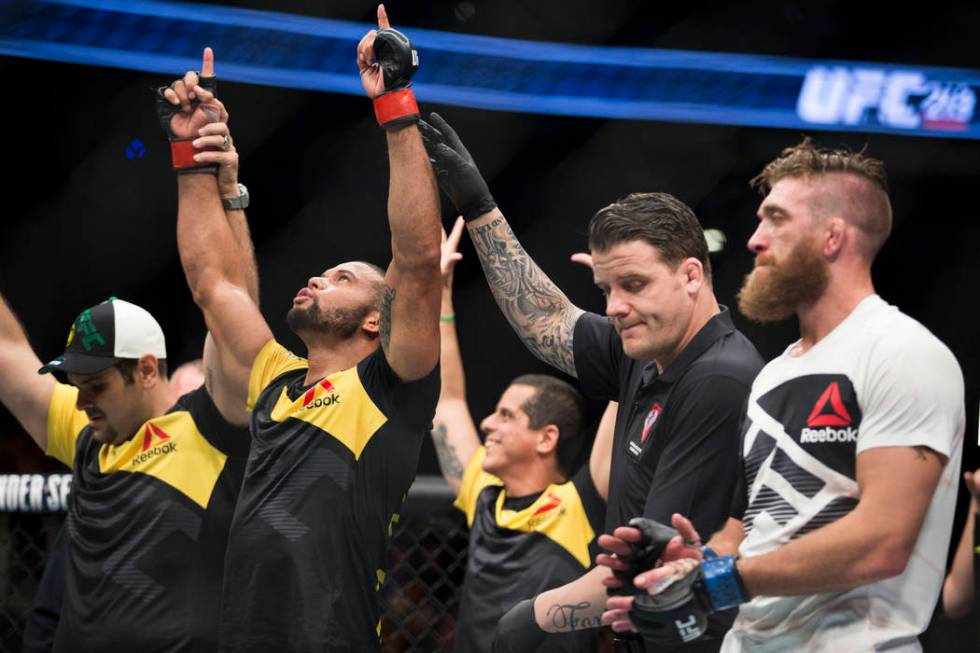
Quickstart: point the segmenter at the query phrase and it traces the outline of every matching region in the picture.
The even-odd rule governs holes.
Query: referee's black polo
[[[703,327],[663,374],[658,374],[655,362],[633,360],[624,354],[620,337],[606,318],[586,312],[578,321],[574,331],[573,346],[576,371],[584,392],[592,397],[620,402],[615,428],[609,485],[606,524],[607,533],[640,515],[668,524],[674,511],[689,517],[705,540],[726,522],[739,466],[740,426],[751,384],[764,362],[753,345],[734,326],[726,306]]]

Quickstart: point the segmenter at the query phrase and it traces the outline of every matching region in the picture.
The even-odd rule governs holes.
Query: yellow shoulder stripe
[[[272,419],[279,423],[289,418],[301,420],[313,425],[332,436],[343,444],[359,459],[364,448],[376,432],[387,422],[387,418],[373,402],[362,384],[356,366],[330,375],[295,400],[290,400],[286,388],[283,388],[271,413]]]
[[[503,484],[501,480],[495,476],[484,471],[482,467],[486,454],[485,446],[479,446],[467,463],[461,483],[460,490],[454,503],[455,507],[463,512],[466,516],[468,527],[472,527],[475,517],[476,506],[478,497],[481,491],[488,486],[495,485],[499,486]]]
[[[66,384],[56,383],[49,404],[47,424],[47,435],[46,454],[71,467],[73,466],[77,439],[79,434],[88,423],[88,419],[84,412],[80,411],[76,408],[78,389]]]
[[[505,494],[501,492],[495,508],[497,522],[501,527],[524,532],[537,532],[547,537],[566,550],[585,568],[591,567],[589,544],[596,536],[590,524],[582,501],[573,483],[569,482],[550,485],[534,503],[524,510],[516,511],[503,509]]]
[[[306,360],[293,354],[273,339],[270,339],[262,348],[253,362],[249,380],[246,407],[250,412],[264,388],[274,379],[285,372],[300,369],[305,369],[309,366]]]
[[[142,425],[133,438],[119,445],[102,445],[99,455],[100,471],[104,474],[119,472],[141,473],[151,476],[173,487],[199,505],[202,509],[206,509],[215,484],[224,467],[227,456],[215,447],[201,434],[188,411],[176,411],[150,420]]]

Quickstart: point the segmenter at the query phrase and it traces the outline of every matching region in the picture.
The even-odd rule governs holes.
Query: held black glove
[[[707,630],[708,615],[714,612],[733,607],[748,600],[748,596],[736,566],[736,556],[708,557],[692,568],[689,572],[655,595],[643,591],[635,597],[630,613],[630,618],[646,642],[653,644],[658,648],[673,648],[701,637]]]
[[[521,601],[508,611],[499,621],[496,629],[492,646],[492,653],[534,653],[543,642],[548,634],[537,625],[534,613],[534,598]]]
[[[435,113],[430,113],[430,123],[422,120],[419,124],[423,140],[440,187],[466,221],[475,219],[495,209],[497,205],[472,157],[453,129],[442,117]]]
[[[381,70],[386,91],[375,97],[373,101],[378,124],[385,129],[418,122],[420,115],[414,92],[410,90],[410,79],[419,68],[419,60],[417,51],[406,36],[399,31],[389,28],[377,30],[374,46],[375,58]]]
[[[162,86],[157,89],[155,97],[155,107],[158,119],[164,132],[170,141],[173,167],[177,174],[200,173],[207,173],[216,174],[218,166],[214,164],[199,164],[193,158],[194,154],[203,151],[211,150],[216,148],[195,149],[191,143],[198,137],[184,138],[178,138],[174,133],[171,126],[171,119],[180,109],[180,105],[174,105],[169,102],[164,95],[164,91],[170,87]],[[204,77],[199,75],[199,85],[206,90],[216,94],[216,76]],[[198,105],[199,101],[195,99],[191,103],[193,108]]]
[[[638,529],[640,533],[640,541],[630,544],[630,554],[625,557],[620,557],[629,567],[625,570],[613,570],[614,576],[622,581],[622,587],[607,590],[608,595],[628,596],[643,592],[634,586],[634,579],[640,573],[650,570],[659,560],[671,539],[679,533],[671,527],[650,519],[639,517],[630,520],[628,526]]]

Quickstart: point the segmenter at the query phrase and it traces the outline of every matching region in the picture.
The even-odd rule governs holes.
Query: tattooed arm
[[[426,149],[436,171],[440,186],[466,221],[468,230],[497,303],[518,335],[535,356],[571,375],[576,376],[573,358],[572,337],[576,321],[582,314],[529,257],[516,238],[496,204],[473,158],[455,131],[443,118],[433,113],[429,122],[421,121],[420,126]]]
[[[606,598],[606,589],[601,580],[613,573],[605,567],[596,567],[577,579],[563,586],[541,593],[534,601],[535,620],[541,629],[550,633],[568,632],[601,627],[601,614],[605,611]]]
[[[548,633],[564,633],[600,627],[606,596],[603,579],[612,574],[606,567],[596,567],[589,572],[564,586],[549,590],[535,597],[521,601],[512,607],[498,622],[492,645],[492,653],[530,653],[538,650],[545,641]]]
[[[575,324],[584,311],[573,305],[567,297],[536,264],[520,244],[500,210],[495,208],[487,214],[467,223],[468,230],[485,272],[490,287],[499,306],[515,331],[535,356],[572,376],[576,376],[572,345]]]
[[[478,434],[466,402],[465,391],[465,377],[456,333],[452,289],[453,270],[455,263],[462,257],[456,252],[464,223],[459,219],[448,237],[444,239],[442,247],[441,268],[443,282],[440,327],[441,391],[435,415],[432,436],[442,473],[455,494],[459,493],[463,474],[470,459],[480,445]]]

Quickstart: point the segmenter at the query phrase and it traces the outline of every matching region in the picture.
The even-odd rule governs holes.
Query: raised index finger
[[[462,217],[458,217],[455,222],[451,231],[447,239],[447,244],[453,252],[457,251],[465,223],[464,219]]]
[[[379,4],[377,13],[378,21],[379,28],[383,29],[390,28],[389,21],[383,4]]]
[[[213,50],[209,47],[205,47],[203,54],[201,72],[201,77],[214,77],[214,59]]]

